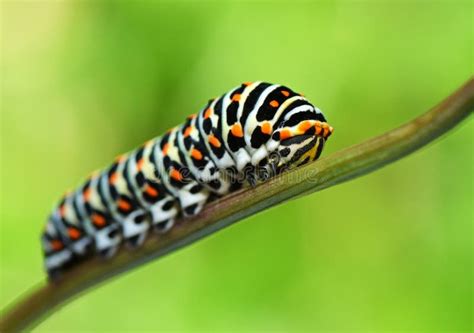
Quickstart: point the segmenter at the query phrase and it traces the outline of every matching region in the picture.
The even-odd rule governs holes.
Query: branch
[[[474,107],[474,78],[472,78],[459,89],[430,111],[402,126],[386,133],[323,158],[317,161],[284,173],[252,189],[248,189],[233,193],[206,206],[200,214],[190,219],[180,219],[168,233],[158,236],[150,236],[140,248],[132,251],[122,248],[114,258],[104,261],[99,258],[95,258],[82,262],[65,273],[57,282],[41,283],[3,312],[0,321],[0,331],[18,331],[33,327],[56,309],[88,289],[101,283],[119,274],[129,271],[135,267],[162,256],[206,236],[248,216],[300,195],[312,193],[363,175],[380,168],[411,153],[432,141],[451,129],[469,115]]]

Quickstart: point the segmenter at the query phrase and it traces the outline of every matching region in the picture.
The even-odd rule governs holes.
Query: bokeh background
[[[301,92],[323,110],[336,131],[323,154],[327,154],[393,128],[432,107],[473,74],[473,6],[471,1],[403,1],[265,2],[55,1],[2,1],[1,30],[1,277],[0,304],[2,308],[33,284],[45,278],[38,237],[46,216],[62,192],[77,185],[90,171],[105,166],[118,154],[129,150],[182,121],[190,113],[196,112],[209,99],[244,81],[262,80],[283,83]],[[447,136],[403,160],[355,181],[298,199],[259,214],[188,247],[112,281],[67,305],[39,326],[36,331],[215,330],[272,330],[473,331],[473,122],[470,118]]]

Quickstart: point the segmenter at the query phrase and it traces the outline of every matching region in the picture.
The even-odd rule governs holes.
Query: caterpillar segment
[[[53,218],[59,231],[62,236],[65,243],[74,255],[84,256],[90,251],[93,244],[92,239],[88,233],[84,229],[82,222],[83,218],[79,214],[77,207],[75,205],[75,200],[74,193],[67,193],[64,198],[53,217]]]
[[[100,175],[99,182],[100,189],[103,194],[106,207],[115,222],[119,227],[121,231],[123,239],[128,246],[133,247],[139,246],[144,241],[148,228],[148,212],[139,204],[133,191],[133,187],[127,178],[128,172],[127,167],[130,163],[130,157],[122,158],[117,161],[107,170]]]
[[[67,247],[62,237],[59,233],[58,227],[53,221],[53,214],[49,218],[46,224],[42,235],[41,242],[45,258],[45,262],[44,263],[46,268],[50,268],[48,271],[49,274],[53,274],[57,267],[66,268],[72,261],[73,254],[71,249]]]
[[[209,201],[234,191],[243,186],[253,186],[289,168],[296,167],[317,159],[333,130],[327,123],[323,113],[304,97],[285,86],[262,82],[247,82],[208,102],[197,114],[189,116],[182,125],[174,127],[162,136],[151,140],[129,154],[119,157],[110,167],[99,173],[94,173],[77,191],[67,193],[48,218],[42,237],[42,246],[45,258],[44,265],[51,279],[75,263],[94,254],[107,258],[112,257],[123,242],[131,248],[140,246],[150,232],[164,233],[173,227],[174,221],[180,216],[188,217],[198,214]]]
[[[107,209],[106,199],[99,186],[100,182],[101,174],[94,174],[88,182],[86,182],[81,194],[77,195],[81,197],[84,208],[84,227],[89,234],[93,236],[95,245],[95,250],[101,257],[110,258],[115,254],[123,238],[121,227],[113,218],[112,213]]]
[[[135,155],[135,168],[134,177],[132,177],[132,186],[135,190],[136,195],[141,206],[150,213],[150,220],[152,229],[156,232],[161,233],[168,231],[172,226],[178,213],[178,205],[175,199],[166,188],[163,183],[161,176],[155,164],[154,153],[154,141],[150,140]]]
[[[179,148],[190,171],[197,181],[202,184],[212,193],[219,195],[223,195],[229,192],[231,185],[230,181],[214,162],[211,158],[208,150],[201,135],[197,125],[197,117],[188,117],[188,118],[179,132],[178,130],[178,140]]]
[[[163,137],[160,144],[162,148],[158,153],[158,168],[163,178],[164,184],[178,201],[181,211],[184,216],[191,216],[197,214],[202,208],[206,202],[209,196],[209,191],[196,180],[185,163],[182,152],[180,152],[178,142],[178,133],[181,127],[176,127]]]

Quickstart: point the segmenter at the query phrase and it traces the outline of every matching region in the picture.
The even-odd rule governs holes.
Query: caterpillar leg
[[[271,152],[266,156],[262,159],[256,159],[259,180],[264,181],[271,178],[275,176],[279,173],[278,170],[278,166],[280,162],[281,158],[277,152]]]
[[[70,245],[74,253],[80,256],[84,256],[88,254],[92,248],[92,239],[88,237],[79,240]]]
[[[174,224],[175,220],[173,219],[169,219],[157,223],[153,225],[154,231],[156,231],[158,233],[164,233],[168,231]]]
[[[178,197],[184,216],[194,216],[200,212],[207,201],[209,196],[209,191],[201,185],[195,182],[191,182],[193,183],[188,184],[181,188],[178,192]]]
[[[44,263],[44,267],[47,272],[49,277],[53,279],[57,278],[64,268],[70,265],[73,261],[73,254],[71,250],[65,248],[58,251],[51,252],[45,255]]]
[[[132,248],[139,246],[143,243],[148,233],[149,226],[149,222],[147,214],[141,210],[138,210],[131,213],[124,219],[123,224],[123,236],[127,245]]]
[[[95,240],[97,252],[99,252],[100,256],[104,258],[109,258],[115,254],[119,246],[121,241],[121,237],[120,232],[118,225],[111,225],[109,226],[97,231],[95,235]]]
[[[150,207],[150,211],[152,222],[151,222],[153,230],[159,233],[163,233],[169,230],[173,226],[175,217],[178,213],[178,208],[175,200],[170,197],[162,200]]]
[[[66,244],[58,229],[57,221],[54,223],[54,217],[52,214],[48,220],[41,238],[42,249],[45,257],[44,266],[50,278],[54,279],[63,269],[65,267],[70,265],[74,260],[74,256],[72,250],[66,246]]]
[[[63,271],[65,267],[69,266],[73,261],[72,258],[72,252],[66,249],[65,250],[53,253],[45,256],[44,265],[46,271],[48,275],[51,280],[56,280],[60,276]]]
[[[251,187],[255,187],[257,185],[258,181],[257,170],[255,166],[254,166],[250,163],[248,163],[243,169],[242,173],[244,178]]]

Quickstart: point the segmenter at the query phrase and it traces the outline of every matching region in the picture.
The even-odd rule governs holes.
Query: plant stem
[[[140,248],[132,251],[122,248],[116,256],[108,261],[96,257],[81,263],[64,273],[57,282],[42,282],[4,311],[0,320],[0,331],[18,331],[33,327],[56,309],[86,290],[115,276],[191,243],[250,215],[297,196],[314,192],[355,178],[380,168],[409,154],[437,138],[454,127],[470,114],[474,107],[474,79],[472,78],[432,110],[396,129],[323,158],[315,162],[289,171],[271,179],[255,188],[242,190],[224,197],[206,206],[200,214],[192,218],[179,220],[175,226],[166,234],[158,236],[150,236]]]

